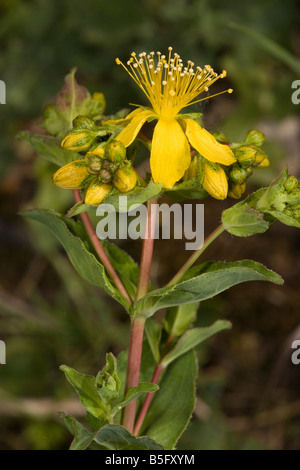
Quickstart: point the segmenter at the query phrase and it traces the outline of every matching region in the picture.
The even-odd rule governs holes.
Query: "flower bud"
[[[216,132],[212,134],[217,141],[217,142],[222,143],[228,144],[229,142],[229,140],[225,134],[221,131],[217,132]]]
[[[228,197],[234,198],[235,199],[239,199],[245,191],[246,186],[244,182],[243,184],[233,184],[230,186],[230,190],[228,192]]]
[[[85,196],[85,203],[91,205],[100,204],[111,191],[112,189],[112,185],[108,184],[100,183],[96,178],[90,185],[87,190]]]
[[[113,162],[115,162],[119,163],[123,162],[126,157],[126,150],[125,146],[121,141],[113,140],[105,147],[105,159],[107,159]]]
[[[235,150],[235,156],[240,166],[245,168],[249,167],[253,164],[254,164],[256,156],[256,151],[252,146],[248,146],[242,145]]]
[[[118,169],[115,173],[113,179],[113,183],[114,185],[120,192],[125,193],[130,191],[136,186],[137,180],[137,175],[135,171],[132,167],[123,166],[123,167]]]
[[[226,174],[222,167],[216,163],[211,163],[205,162],[203,165],[203,173],[204,175],[202,185],[205,190],[213,197],[216,199],[222,200],[226,198],[228,190],[228,183],[227,179]]]
[[[53,181],[56,186],[67,189],[78,189],[84,186],[84,182],[89,175],[87,170],[86,165],[84,160],[76,160],[66,165],[65,165],[58,170],[56,172],[53,176]]]
[[[73,121],[73,127],[76,128],[88,129],[92,130],[96,128],[95,123],[93,119],[87,116],[82,115],[78,115]]]
[[[198,157],[196,156],[195,155],[192,159],[190,164],[184,175],[184,181],[190,180],[191,179],[197,177],[198,173]]]
[[[92,155],[97,156],[103,159],[104,159],[105,148],[98,145],[99,146],[94,146],[91,148],[89,150],[86,155]]]
[[[268,158],[265,152],[258,147],[254,145],[250,146],[256,151],[255,161],[252,165],[260,168],[268,167],[270,163]]]
[[[232,169],[229,174],[229,177],[232,182],[236,184],[243,184],[246,180],[248,176],[247,174],[247,170],[244,168],[239,167],[238,165],[234,165]]]
[[[265,141],[265,135],[260,131],[256,129],[251,129],[247,134],[245,139],[245,143],[254,145],[259,146],[263,145]]]
[[[296,177],[292,175],[291,174],[284,182],[284,186],[285,190],[289,193],[291,192],[298,187],[298,181]]]
[[[94,132],[88,130],[74,129],[69,131],[64,138],[61,143],[61,147],[65,148],[65,149],[77,152],[83,152],[88,150],[93,142],[96,136]]]
[[[98,180],[104,183],[109,183],[112,179],[112,175],[107,169],[103,169],[103,167],[99,172],[98,176]]]
[[[87,169],[90,174],[98,174],[101,169],[103,161],[99,156],[92,154],[88,154],[90,153],[86,154],[85,159]]]

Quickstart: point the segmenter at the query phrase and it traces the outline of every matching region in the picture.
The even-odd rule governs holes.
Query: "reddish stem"
[[[129,387],[137,387],[139,382],[140,367],[141,363],[142,349],[145,320],[146,319],[140,318],[136,318],[131,320],[131,327],[129,348],[127,368],[126,385],[126,392]],[[122,421],[123,425],[132,433],[133,431],[136,409],[136,400],[132,400],[124,409]]]
[[[130,304],[133,304],[125,288],[116,272],[113,267],[107,256],[95,231],[88,215],[86,212],[80,214],[83,223],[90,239],[99,257],[105,268],[111,277],[115,284],[115,285],[122,295],[127,299]],[[75,189],[73,192],[76,203],[82,202],[81,196],[79,190]]]
[[[138,434],[143,423],[146,415],[148,411],[150,405],[153,398],[154,392],[152,393],[148,393],[143,404],[135,425],[133,433],[134,435],[138,435]],[[162,364],[158,364],[155,369],[151,382],[151,383],[156,384],[157,384],[164,366],[160,365]]]

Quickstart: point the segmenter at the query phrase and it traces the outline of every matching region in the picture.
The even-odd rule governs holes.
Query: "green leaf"
[[[103,114],[105,107],[105,103],[104,96],[102,100],[93,99],[87,89],[76,82],[75,76],[76,68],[73,68],[69,74],[65,78],[65,84],[58,94],[53,104],[48,105],[45,109],[43,115],[44,119],[41,126],[45,128],[49,134],[56,136],[61,139],[72,126],[73,119],[80,115],[88,115],[94,118],[98,118]]]
[[[108,404],[118,398],[120,386],[120,380],[117,373],[117,364],[116,359],[112,353],[108,353],[106,356],[106,364],[102,370],[98,372],[95,382],[98,390],[97,390],[104,403]]]
[[[93,439],[96,434],[96,432],[91,433],[88,429],[84,426],[72,416],[68,416],[64,413],[60,411],[60,416],[63,418],[66,425],[69,430],[74,436],[73,440],[70,447],[70,450],[85,450],[89,446]]]
[[[264,218],[262,213],[258,210],[254,209],[250,207],[245,203],[238,205],[239,203],[226,210],[222,214],[222,223],[225,230],[233,235],[241,237],[249,236],[255,234],[259,233],[263,233],[269,228],[269,224]]]
[[[88,412],[97,418],[101,418],[108,421],[109,417],[110,408],[106,406],[99,394],[96,387],[95,382],[95,377],[85,374],[80,373],[73,369],[63,364],[60,368],[65,374],[67,379],[70,383],[75,389],[79,396],[81,402]]]
[[[149,383],[145,383],[141,382],[137,387],[130,387],[121,401],[111,410],[110,417],[114,417],[119,411],[129,403],[137,398],[143,394],[156,392],[159,388],[159,386],[155,384]]]
[[[227,321],[223,320],[219,320],[215,322],[215,323],[208,327],[201,327],[188,330],[182,335],[172,350],[165,356],[161,362],[164,367],[168,365],[180,356],[184,354],[188,351],[194,348],[208,338],[225,329],[231,328],[231,323]]]
[[[138,301],[132,309],[131,315],[150,317],[159,309],[178,305],[187,304],[205,300],[211,298],[229,288],[240,283],[253,280],[270,281],[279,284],[283,282],[282,278],[277,274],[258,263],[248,260],[238,261],[240,262],[226,263],[217,263],[207,264],[193,268],[186,273],[183,281],[177,284],[152,291]]]
[[[155,395],[153,399],[141,430],[141,434],[145,434],[160,444],[167,449],[173,449],[177,442],[189,423],[195,404],[195,383],[197,372],[196,360],[194,352],[190,351],[173,362],[166,371],[160,384],[160,389]]]
[[[199,306],[199,302],[191,304],[183,305],[169,308],[167,312],[164,319],[164,326],[169,335],[174,336],[181,336],[190,326],[196,319],[197,311]]]
[[[43,135],[30,135],[29,131],[20,132],[17,136],[17,138],[21,138],[27,141],[32,147],[34,151],[47,160],[59,166],[62,166],[71,162],[82,158],[82,156],[75,152],[64,149],[60,146],[60,140],[55,137],[51,136]]]
[[[199,182],[199,178],[195,177],[190,179],[190,180],[175,184],[172,190],[166,191],[166,195],[175,201],[182,201],[188,199],[197,199],[199,200],[204,199],[209,195],[203,188]]]
[[[129,433],[123,426],[109,424],[104,426],[98,432],[94,438],[95,442],[102,446],[106,449],[111,450],[163,450],[162,446],[158,444],[148,437],[136,437]]]
[[[139,267],[137,263],[133,260],[129,254],[116,245],[106,240],[102,240],[101,242],[104,249],[110,261],[121,280],[128,293],[132,300],[136,299],[135,298],[139,275]]]
[[[149,345],[156,363],[159,363],[160,357],[160,351],[159,349],[162,332],[162,328],[160,324],[155,321],[151,319],[148,319],[145,324],[145,330]]]
[[[71,262],[81,277],[91,284],[102,289],[127,309],[129,308],[129,303],[119,292],[114,286],[107,275],[103,266],[97,259],[95,255],[89,251],[86,243],[77,235],[84,231],[84,227],[81,223],[69,220],[65,218],[60,214],[54,211],[42,209],[44,210],[35,210],[23,212],[22,215],[35,220],[47,226],[52,233],[57,237],[64,247],[69,257]],[[74,230],[78,233],[74,236]],[[69,227],[73,228],[72,232]]]

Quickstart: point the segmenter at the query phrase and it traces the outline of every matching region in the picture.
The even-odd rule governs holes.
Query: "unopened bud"
[[[259,146],[263,145],[265,141],[265,135],[260,131],[256,129],[253,129],[248,132],[245,139],[245,143],[254,145]]]
[[[113,140],[105,147],[105,159],[107,159],[113,162],[121,163],[126,157],[126,150],[125,146],[121,141]]]
[[[256,166],[261,168],[269,166],[269,161],[267,156],[265,152],[258,147],[254,145],[250,146],[256,151],[255,161],[252,166]]]
[[[284,186],[285,190],[289,193],[296,189],[298,186],[298,181],[296,177],[292,175],[291,174],[284,182]]]
[[[124,167],[118,169],[115,173],[113,179],[113,183],[114,185],[120,192],[125,193],[130,191],[136,186],[137,180],[137,175],[134,169],[131,167],[124,166]]]
[[[228,190],[228,183],[227,179],[226,174],[222,167],[216,163],[207,163],[209,162],[203,164],[203,173],[204,175],[202,185],[205,190],[213,197],[216,199],[222,200],[226,198]]]
[[[85,160],[88,172],[92,174],[98,174],[101,169],[103,160],[98,156],[93,154],[87,154],[85,158]]]
[[[247,170],[244,168],[239,167],[238,165],[234,165],[232,169],[229,174],[229,177],[232,182],[236,184],[243,184],[246,180],[248,176],[247,174]]]
[[[94,155],[104,159],[105,148],[96,145],[89,149],[89,150],[86,155]]]
[[[56,172],[53,176],[53,182],[56,186],[67,189],[78,189],[84,186],[84,183],[87,177],[90,176],[87,170],[86,165],[84,160],[76,160],[66,165],[65,165],[58,170]]]
[[[228,197],[230,197],[234,199],[239,199],[245,191],[246,186],[244,182],[243,184],[232,184],[228,192]]]
[[[100,204],[111,191],[112,189],[112,185],[108,184],[100,183],[96,178],[90,185],[87,190],[85,196],[85,203],[88,204],[93,205]]]
[[[95,133],[89,130],[74,129],[69,131],[64,138],[61,143],[61,147],[62,147],[68,150],[79,152],[83,152],[88,150],[96,137]]]
[[[229,140],[225,134],[221,131],[220,132],[216,132],[212,134],[217,141],[217,142],[222,143],[228,144],[229,142]]]
[[[184,181],[190,180],[191,179],[197,177],[198,173],[198,157],[196,156],[194,156],[191,161],[190,165],[186,171],[184,175]]]
[[[246,167],[250,167],[255,161],[257,151],[253,147],[249,146],[241,146],[235,150],[235,156],[240,166],[246,168]]]
[[[100,181],[104,183],[109,183],[112,179],[112,174],[106,169],[104,169],[102,168],[99,173],[98,176],[99,181]]]
[[[79,115],[73,121],[73,127],[76,128],[88,129],[92,130],[96,128],[95,123],[93,119],[87,116]]]

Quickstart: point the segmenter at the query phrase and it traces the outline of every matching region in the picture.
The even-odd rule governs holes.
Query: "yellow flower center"
[[[172,47],[168,47],[169,52],[168,59],[158,51],[155,58],[155,52],[148,53],[144,52],[140,53],[138,57],[134,51],[131,56],[127,63],[129,69],[117,58],[116,63],[123,66],[124,68],[146,95],[152,106],[154,111],[160,118],[169,119],[175,118],[181,109],[187,106],[203,100],[204,98],[195,101],[196,97],[203,92],[208,91],[209,87],[217,80],[226,76],[225,69],[219,76],[208,64],[202,68],[198,66],[194,68],[195,63],[189,60],[185,66],[177,52],[172,57]],[[231,93],[231,89],[225,91]]]

